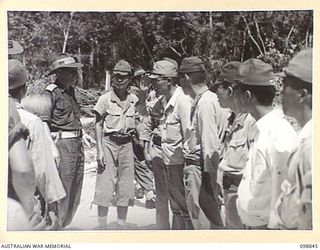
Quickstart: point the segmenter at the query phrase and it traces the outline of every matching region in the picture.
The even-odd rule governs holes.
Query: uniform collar
[[[111,101],[116,103],[125,110],[126,110],[130,107],[130,103],[133,103],[133,99],[131,94],[128,92],[127,91],[127,96],[124,102],[122,102],[116,94],[112,88],[111,93]]]
[[[299,139],[302,140],[308,137],[312,132],[312,119],[310,119],[303,127],[300,132],[299,135]]]
[[[175,91],[174,93],[167,104],[166,103],[165,110],[165,111],[171,107],[174,107],[178,98],[183,92],[182,88],[178,86],[177,86]]]
[[[265,129],[271,122],[273,122],[275,117],[284,117],[284,116],[283,112],[281,108],[274,108],[274,109],[265,115],[255,122],[254,126],[260,131]]]

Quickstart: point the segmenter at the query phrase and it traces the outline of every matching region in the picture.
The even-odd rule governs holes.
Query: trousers
[[[79,136],[78,138],[58,139],[56,145],[58,149],[60,156],[60,163],[58,169],[60,178],[66,193],[66,197],[63,198],[58,204],[58,208],[59,218],[62,226],[64,227],[70,224],[80,203],[80,200],[82,188],[84,171],[84,151],[81,139]]]
[[[184,182],[184,164],[179,165],[166,165],[166,174],[168,182],[168,190],[170,202],[170,206],[173,214],[172,229],[177,230],[187,230],[194,229],[189,215],[188,208],[186,200]]]
[[[210,229],[210,222],[206,216],[201,208],[199,203],[199,199],[201,183],[201,171],[199,167],[192,165],[188,165],[190,166],[185,166],[184,171],[184,176],[185,194],[189,213],[194,229],[198,230],[203,229]]]
[[[97,175],[94,198],[93,203],[99,206],[108,207],[113,204],[113,194],[116,190],[116,206],[128,206],[133,204],[134,200],[134,155],[132,146],[132,142],[130,142],[120,145],[112,141],[106,136],[103,139],[103,153],[105,158],[106,166],[103,172]]]

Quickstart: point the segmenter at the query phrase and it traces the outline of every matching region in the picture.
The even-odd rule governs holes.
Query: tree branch
[[[258,49],[261,56],[263,56],[263,53],[259,45],[252,35],[251,32],[250,28],[247,22],[247,21],[243,15],[242,16],[242,17],[246,25],[246,29],[248,33],[249,36]]]
[[[256,20],[255,15],[253,17],[257,32],[257,35],[261,43],[263,50],[264,54],[266,53],[266,49],[262,38],[261,35],[258,23]]]
[[[288,43],[289,40],[292,33],[294,29],[294,26],[292,26],[290,30],[286,39],[285,47],[283,51],[283,53],[285,53],[287,49]]]

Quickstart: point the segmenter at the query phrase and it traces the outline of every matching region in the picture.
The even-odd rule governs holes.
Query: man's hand
[[[83,133],[83,134],[82,138],[85,145],[90,148],[92,145],[96,144],[96,143],[95,139],[86,133]]]
[[[97,158],[97,172],[98,174],[102,174],[104,171],[106,167],[106,165],[104,157],[100,157],[102,158]]]

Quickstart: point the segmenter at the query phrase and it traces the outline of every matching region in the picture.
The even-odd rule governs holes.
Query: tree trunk
[[[82,88],[84,88],[83,79],[83,72],[81,66],[78,70],[78,72],[79,86]],[[78,51],[78,55],[79,61],[81,64],[81,49],[79,44]]]
[[[70,12],[70,18],[67,28],[63,31],[64,35],[64,41],[63,46],[62,53],[65,53],[67,44],[67,42],[69,34],[69,30],[71,25],[74,12]]]
[[[91,48],[89,60],[89,67],[88,76],[89,74],[88,81],[88,87],[92,87],[93,85],[94,79],[93,75],[93,71],[94,67],[93,69],[94,57],[95,51],[93,45]]]

